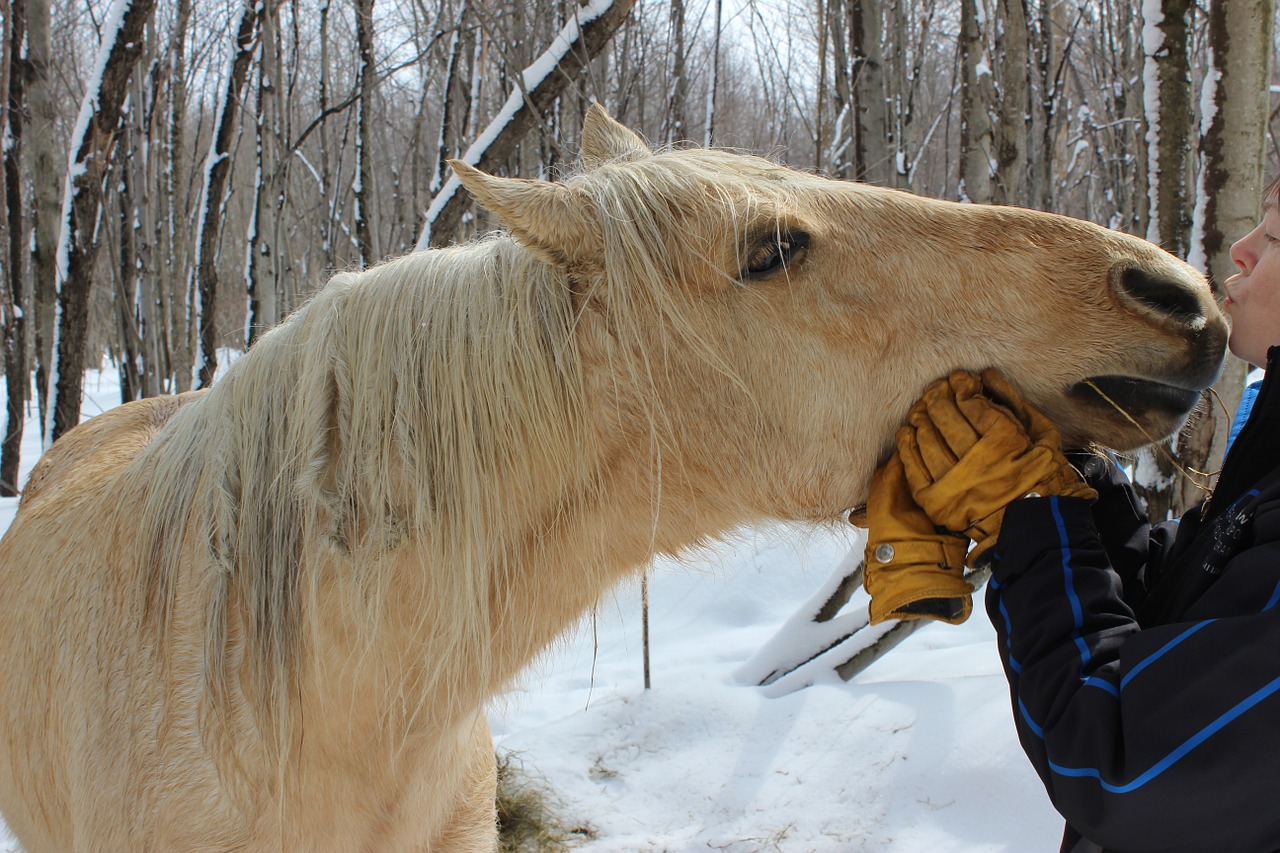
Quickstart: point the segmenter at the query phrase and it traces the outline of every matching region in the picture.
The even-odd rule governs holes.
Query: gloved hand
[[[908,425],[898,430],[897,443],[913,498],[935,524],[973,539],[976,544],[969,556],[968,566],[983,565],[996,541],[1007,504],[1030,494],[1076,496],[1094,500],[1098,494],[1086,484],[1061,452],[1059,430],[1041,413],[1026,403],[997,370],[986,370],[981,377],[962,370],[932,384],[908,414]]]
[[[865,554],[864,587],[871,596],[870,615],[872,625],[890,619],[930,618],[957,624],[966,620],[970,614],[972,586],[964,580],[963,565],[968,543],[966,538],[939,530],[912,498],[900,457],[895,453],[888,462],[875,472],[867,502],[868,537]]]

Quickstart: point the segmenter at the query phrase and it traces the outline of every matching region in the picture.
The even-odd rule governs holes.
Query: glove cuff
[[[960,571],[935,569],[926,567],[915,567],[909,583],[898,582],[889,589],[872,596],[869,610],[871,625],[890,620],[930,619],[958,625],[967,620],[972,610],[972,588],[962,577]]]

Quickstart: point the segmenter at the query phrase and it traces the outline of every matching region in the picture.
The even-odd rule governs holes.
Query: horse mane
[[[304,590],[325,582],[320,566],[343,567],[360,583],[370,639],[394,574],[386,569],[410,543],[423,579],[419,609],[425,620],[447,614],[450,629],[432,632],[434,647],[422,650],[437,687],[456,694],[459,659],[484,668],[495,613],[494,591],[521,538],[559,522],[567,484],[599,486],[597,434],[591,422],[576,329],[586,300],[597,300],[610,338],[606,359],[616,394],[638,402],[655,472],[674,440],[653,389],[666,347],[693,347],[733,382],[734,372],[684,308],[692,296],[670,285],[702,247],[668,247],[675,221],[672,198],[704,198],[712,178],[743,158],[713,151],[657,155],[642,163],[604,164],[579,177],[599,211],[602,269],[585,278],[545,260],[507,235],[492,236],[461,246],[412,254],[360,272],[338,273],[301,309],[259,340],[206,394],[179,410],[125,475],[145,497],[141,507],[122,507],[152,545],[139,590],[146,622],[158,632],[154,647],[166,656],[165,636],[179,609],[180,572],[190,569],[200,581],[196,613],[204,617],[204,668],[212,712],[226,711],[233,658],[243,658],[249,677],[238,677],[260,728],[277,733],[277,747],[286,749],[288,696],[298,669],[308,615],[299,612]],[[745,228],[757,205],[738,201],[734,227]],[[652,340],[655,323],[668,341],[651,353],[637,343]],[[731,198],[714,201],[721,217]],[[650,498],[656,514],[660,484]],[[672,156],[689,165],[672,169]]]

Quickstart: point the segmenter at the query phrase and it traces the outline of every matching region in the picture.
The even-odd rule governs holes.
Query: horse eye
[[[809,236],[802,232],[797,233],[785,233],[773,235],[759,242],[749,254],[740,276],[744,279],[757,278],[767,276],[797,261],[809,244]]]

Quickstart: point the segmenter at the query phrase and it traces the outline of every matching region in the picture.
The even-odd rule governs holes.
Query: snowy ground
[[[580,847],[585,853],[883,851],[922,853],[1057,850],[1061,826],[1014,737],[1006,687],[995,651],[994,635],[979,604],[964,626],[931,625],[915,634],[849,684],[830,674],[807,689],[785,695],[741,683],[736,673],[826,581],[856,542],[853,532],[777,527],[743,532],[735,541],[679,563],[660,563],[651,580],[652,690],[643,691],[638,583],[620,589],[601,610],[564,640],[495,705],[490,716],[498,750],[514,752],[525,769],[543,778],[559,795],[565,820],[593,828],[597,837]],[[86,382],[86,417],[118,402],[114,375],[90,374]],[[38,431],[28,429],[23,475],[39,455]],[[0,531],[7,526],[16,507],[13,498],[0,500]]]

